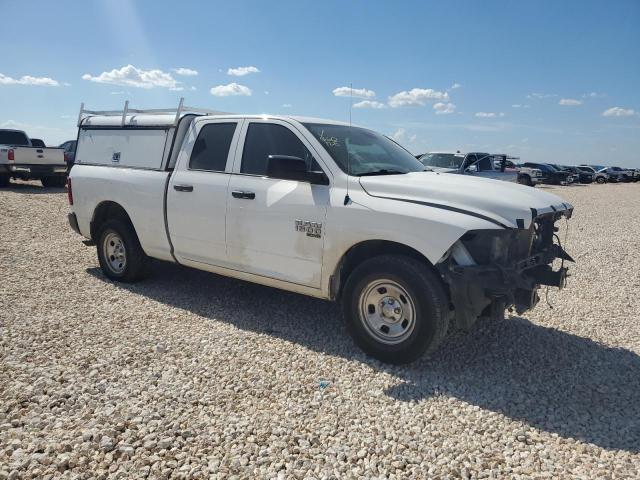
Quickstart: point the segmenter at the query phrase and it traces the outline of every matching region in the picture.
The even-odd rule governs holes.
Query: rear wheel
[[[0,175],[0,188],[9,186],[10,182],[10,177],[7,175]]]
[[[533,186],[533,184],[529,175],[519,175],[517,180],[519,184],[521,184],[529,186]]]
[[[66,176],[50,176],[41,178],[41,182],[44,188],[61,188],[65,187],[66,183]]]
[[[598,177],[596,180],[596,181],[598,184],[602,184],[606,183],[606,179],[603,177]]]
[[[125,282],[133,282],[138,280],[142,277],[147,258],[132,227],[127,223],[120,220],[109,220],[102,225],[98,234],[97,251],[99,263],[104,274],[110,279]]]
[[[343,293],[343,310],[348,330],[359,347],[368,354],[384,362],[399,364],[407,363],[417,359],[425,353],[435,350],[446,334],[449,319],[448,310],[448,301],[441,280],[428,266],[409,257],[397,255],[386,255],[369,259],[357,267],[348,278]]]

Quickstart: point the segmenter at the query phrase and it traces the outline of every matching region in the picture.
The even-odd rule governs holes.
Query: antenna
[[[345,207],[351,200],[349,194],[349,185],[351,172],[350,169],[350,156],[348,147],[345,141],[345,146],[347,153],[347,177],[346,194],[344,200]],[[352,120],[352,108],[353,90],[352,83],[350,83],[350,93],[349,116],[349,130],[351,134]]]

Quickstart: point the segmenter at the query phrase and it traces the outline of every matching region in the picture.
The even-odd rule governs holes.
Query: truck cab
[[[125,109],[117,112],[88,111],[81,107],[76,158],[69,177],[70,226],[97,249],[98,260],[105,275],[115,281],[132,282],[144,276],[146,262],[153,258],[341,303],[347,327],[357,344],[367,353],[385,362],[406,363],[439,346],[450,323],[466,329],[484,315],[503,315],[507,307],[523,312],[535,306],[540,285],[564,286],[568,267],[552,268],[554,258],[571,259],[554,240],[554,222],[572,214],[573,207],[559,197],[512,183],[431,171],[395,142],[372,130],[330,120],[276,115],[237,115],[186,107],[181,103],[177,109],[146,111]]]

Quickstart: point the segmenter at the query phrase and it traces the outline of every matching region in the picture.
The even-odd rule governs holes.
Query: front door
[[[178,261],[192,261],[214,265],[223,266],[227,263],[226,242],[226,227],[227,191],[235,149],[240,133],[239,121],[235,120],[195,121],[193,130],[185,140],[184,152],[179,159],[169,184],[167,196],[167,220],[175,255]]]
[[[227,221],[227,248],[229,260],[234,268],[247,272],[311,287],[320,288],[324,236],[324,227],[330,187],[326,185],[316,185],[306,182],[267,177],[267,161],[269,155],[286,155],[305,159],[311,171],[321,168],[311,153],[312,147],[296,129],[284,122],[272,120],[266,121],[247,121],[243,128],[244,144],[238,155],[229,186]]]

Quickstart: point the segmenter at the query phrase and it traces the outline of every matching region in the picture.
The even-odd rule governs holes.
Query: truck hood
[[[536,215],[558,211],[565,211],[569,217],[573,207],[558,196],[530,187],[507,182],[463,175],[453,175],[427,171],[396,175],[388,175],[360,177],[360,183],[367,194],[375,197],[424,205],[428,207],[445,209],[478,217],[507,228],[528,228]]]

